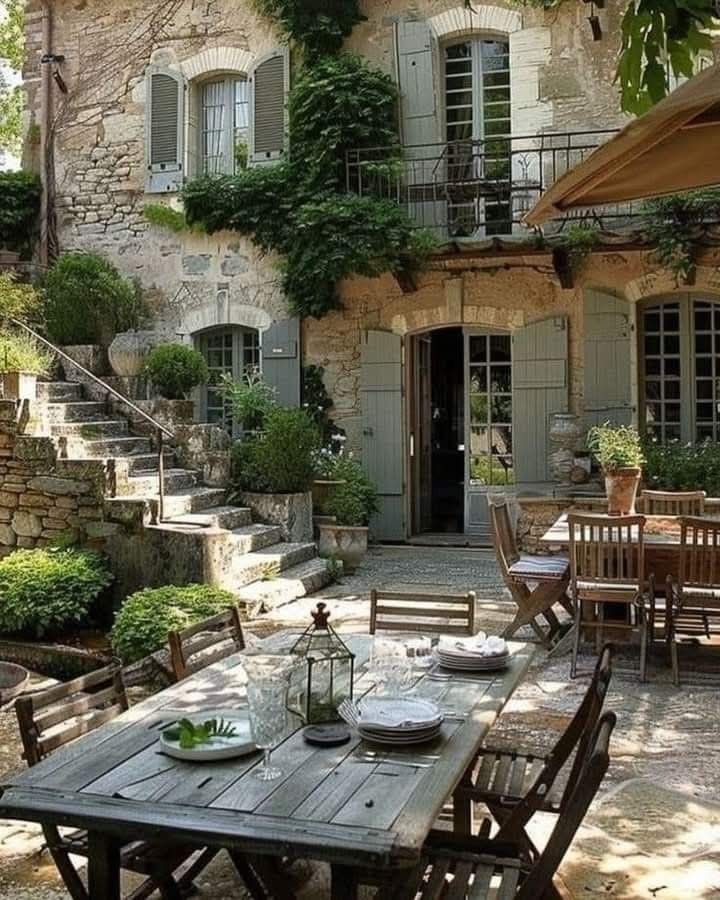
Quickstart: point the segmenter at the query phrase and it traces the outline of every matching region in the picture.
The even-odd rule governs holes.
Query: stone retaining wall
[[[114,474],[112,464],[101,460],[78,461],[58,459],[54,445],[49,438],[23,434],[24,424],[30,417],[25,406],[18,407],[14,401],[0,401],[0,557],[17,548],[33,548],[68,539],[77,540],[91,544],[101,544],[120,527],[104,521],[104,499],[106,489],[113,484]]]

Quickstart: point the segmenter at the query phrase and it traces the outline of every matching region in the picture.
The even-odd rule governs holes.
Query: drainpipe
[[[50,151],[52,112],[52,88],[51,67],[45,63],[40,66],[41,79],[40,88],[40,172],[42,185],[41,200],[40,223],[39,260],[41,266],[47,266],[49,262],[49,240],[51,205],[51,185],[53,176],[50,170],[52,163],[52,155]],[[52,19],[50,0],[42,0],[41,37],[41,56],[46,59],[52,52]]]

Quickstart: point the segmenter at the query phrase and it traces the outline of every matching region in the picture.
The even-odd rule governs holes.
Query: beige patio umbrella
[[[628,201],[720,184],[720,63],[716,63],[686,82],[640,117],[630,123],[614,137],[594,151],[581,163],[558,179],[524,217],[525,224],[536,226],[571,209]]]

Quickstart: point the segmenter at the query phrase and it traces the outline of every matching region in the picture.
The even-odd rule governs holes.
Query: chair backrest
[[[489,507],[492,539],[497,561],[503,578],[506,582],[510,580],[509,569],[520,557],[517,546],[515,535],[510,516],[508,504],[506,500],[489,499]]]
[[[587,515],[569,513],[568,519],[571,577],[573,587],[580,580],[601,584],[605,582],[642,588],[644,579],[644,516],[613,516]]]
[[[616,715],[612,712],[607,712],[601,717],[589,742],[577,783],[562,815],[558,816],[549,840],[544,849],[528,874],[516,896],[517,900],[536,900],[545,896],[551,887],[553,878],[593,800],[609,766],[609,744],[611,735],[616,723]],[[531,790],[545,793],[550,787],[542,781],[542,773]]]
[[[704,512],[706,491],[673,492],[649,490],[643,490],[641,494],[642,511],[645,515],[686,516],[702,516]]]
[[[129,708],[122,676],[122,665],[118,662],[37,693],[18,698],[14,703],[24,750],[23,755],[29,766],[33,766],[58,748],[109,721]]]
[[[184,629],[169,632],[168,638],[173,676],[177,682],[211,664],[245,648],[245,644],[238,607],[234,605],[211,617]]]
[[[423,633],[445,633],[471,635],[475,634],[475,593],[470,591],[465,594],[452,594],[434,593],[426,594],[372,589],[370,595],[370,633],[375,634],[377,630],[390,630]]]
[[[695,517],[682,517],[679,519],[681,530],[681,545],[679,575],[679,583],[680,589],[691,586],[720,587],[720,520]]]

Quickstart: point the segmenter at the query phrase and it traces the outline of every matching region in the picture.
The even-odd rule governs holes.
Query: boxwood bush
[[[141,590],[129,596],[117,613],[111,633],[111,640],[114,653],[126,664],[139,660],[166,646],[168,631],[182,629],[217,613],[238,601],[231,592],[200,583],[181,586],[165,586],[158,588]]]
[[[184,399],[191,389],[208,380],[208,368],[201,353],[188,346],[180,344],[161,344],[153,349],[148,355],[145,366],[145,370],[162,397],[172,400]]]
[[[84,551],[59,549],[19,549],[0,560],[0,633],[40,636],[61,630],[70,626],[87,624],[92,605],[113,578],[100,555]]]
[[[709,496],[716,497],[720,496],[720,444],[710,441],[696,445],[668,444],[664,445],[648,442],[644,444],[645,463],[643,467],[643,478],[645,487],[662,490],[705,490]]]

